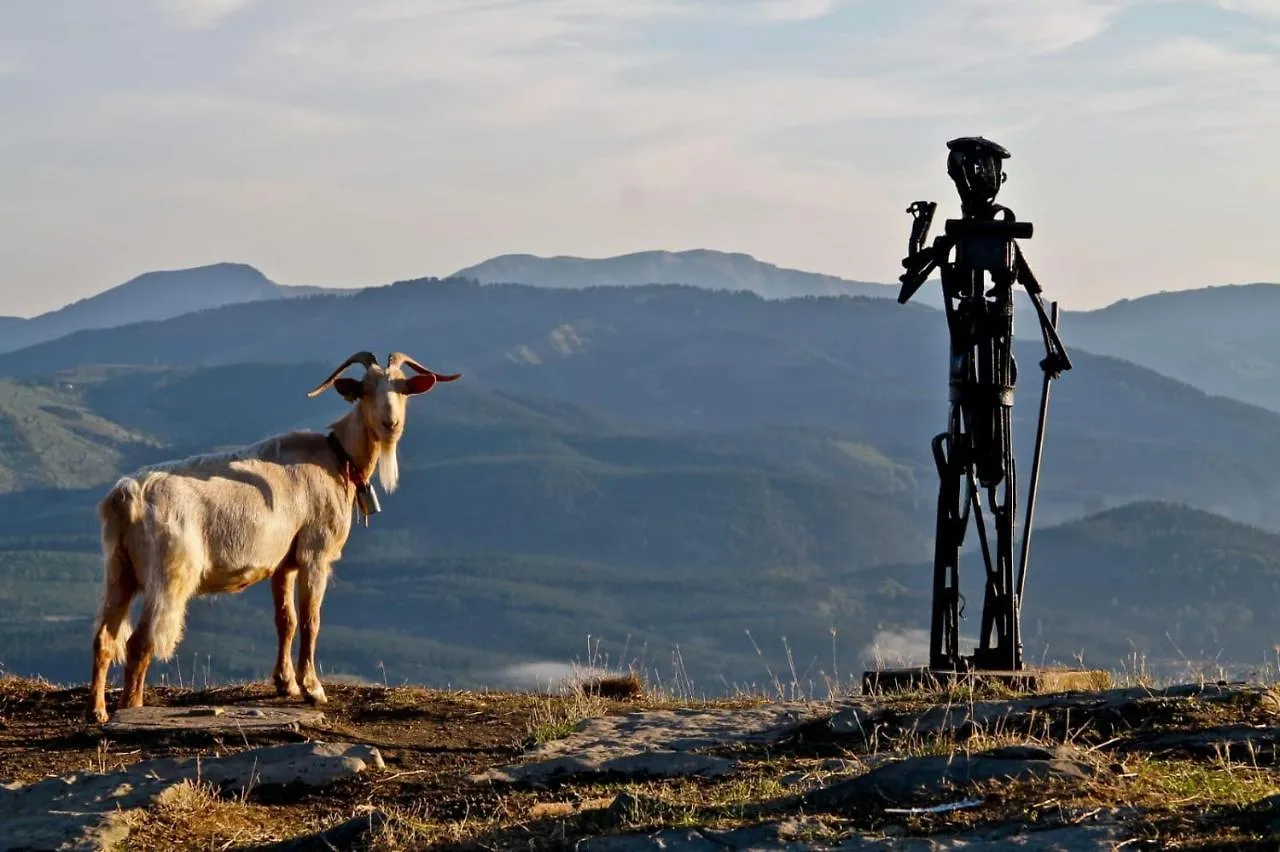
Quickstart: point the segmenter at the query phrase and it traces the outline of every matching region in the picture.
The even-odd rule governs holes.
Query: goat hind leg
[[[126,652],[124,646],[128,636],[127,616],[129,607],[137,591],[137,582],[126,556],[118,550],[108,558],[104,573],[104,588],[93,641],[93,665],[90,690],[90,705],[87,715],[89,720],[102,724],[108,720],[105,699],[107,673],[112,661],[124,663]]]
[[[143,706],[143,695],[147,673],[154,651],[153,626],[153,618],[149,608],[144,607],[144,611],[136,628],[126,644],[127,654],[123,687],[119,704],[119,708],[134,708]]]
[[[297,671],[297,679],[303,693],[312,704],[321,705],[327,703],[327,697],[316,672],[315,654],[320,622],[320,613],[329,573],[329,564],[303,566],[300,572],[299,595],[299,606],[301,613],[299,660]]]
[[[145,592],[146,599],[138,626],[128,640],[124,691],[120,703],[120,707],[142,707],[147,670],[153,657],[166,661],[172,657],[183,634],[186,608],[192,591],[187,584],[173,585],[154,592],[149,588]]]
[[[297,573],[295,568],[281,568],[272,575],[271,585],[278,641],[278,652],[273,674],[273,679],[278,695],[296,698],[302,694],[291,658],[292,646],[298,622],[294,596]]]

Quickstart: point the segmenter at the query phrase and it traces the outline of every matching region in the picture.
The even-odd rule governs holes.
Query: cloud
[[[183,29],[201,30],[216,27],[228,18],[250,5],[254,0],[156,0],[164,17],[172,24]]]
[[[0,50],[0,79],[11,78],[16,78],[26,73],[27,69],[25,63],[17,56],[12,53]]]
[[[930,636],[928,630],[918,629],[906,629],[902,630],[884,630],[877,632],[871,641],[858,653],[863,665],[887,667],[905,667],[915,665],[927,664],[929,657]]]
[[[1135,3],[1129,0],[1056,0],[1052,3],[1033,4],[1020,0],[958,0],[956,4],[958,13],[970,19],[976,27],[1009,42],[1017,42],[1033,54],[1054,53],[1093,40],[1107,31],[1121,11]]]
[[[828,17],[848,3],[841,0],[758,0],[752,3],[743,3],[739,6],[746,9],[746,20],[759,23],[810,21]]]
[[[366,282],[445,272],[507,250],[597,255],[642,248],[706,245],[744,250],[787,265],[871,279],[896,276],[903,237],[901,207],[916,197],[952,198],[942,143],[954,136],[983,132],[1015,151],[1009,203],[1037,220],[1037,269],[1046,280],[1086,280],[1071,298],[1129,296],[1152,281],[1171,288],[1216,268],[1221,278],[1265,278],[1280,262],[1260,215],[1234,226],[1233,209],[1275,210],[1272,141],[1280,130],[1280,70],[1265,41],[1272,2],[1204,0],[1198,8],[1156,0],[922,0],[914,4],[841,0],[511,0],[159,0],[147,5],[86,4],[71,15],[63,4],[16,0],[0,6],[0,106],[11,120],[0,144],[1,209],[21,211],[22,228],[0,233],[0,275],[25,281],[37,275],[82,289],[30,288],[7,311],[53,306],[149,268],[224,250],[269,265],[283,281]],[[1132,272],[1131,216],[1154,228],[1202,234],[1199,267],[1162,255]],[[1193,160],[1183,198],[1171,199],[1166,175]],[[59,252],[70,232],[83,251]],[[1205,157],[1216,145],[1231,156]]]
[[[481,678],[482,680],[491,681],[496,688],[511,689],[547,693],[562,693],[570,691],[574,684],[595,677],[608,676],[611,672],[554,661],[536,661],[518,664],[506,667]]]
[[[1215,6],[1226,11],[1239,13],[1250,16],[1273,20],[1280,21],[1280,6],[1272,0],[1213,0]]]

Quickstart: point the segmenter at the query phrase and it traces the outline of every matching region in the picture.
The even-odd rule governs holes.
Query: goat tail
[[[143,499],[141,483],[130,477],[123,477],[117,481],[98,506],[98,512],[102,525],[102,534],[104,551],[118,544],[125,530],[141,520],[143,512]]]
[[[104,560],[102,595],[94,630],[103,639],[114,663],[123,664],[126,658],[127,643],[132,631],[127,614],[128,605],[138,589],[138,580],[124,540],[126,530],[141,521],[143,513],[143,497],[140,483],[128,477],[119,480],[97,507],[102,527],[101,535]]]

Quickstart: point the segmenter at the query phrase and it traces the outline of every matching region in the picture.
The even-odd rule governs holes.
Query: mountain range
[[[1270,319],[1280,308],[1280,284],[1255,283],[1160,293],[1120,301],[1099,310],[1063,312],[1064,334],[1069,345],[1093,353],[1118,357],[1183,381],[1208,392],[1280,411],[1280,344],[1276,344]],[[895,299],[897,284],[869,283],[779,267],[744,254],[701,249],[681,252],[645,251],[605,258],[546,257],[524,254],[502,255],[457,271],[448,277],[488,283],[516,283],[548,288],[637,287],[655,283],[672,283],[713,290],[744,291],[769,299],[831,295]],[[224,263],[189,269],[146,273],[97,295],[35,318],[0,317],[0,352],[14,351],[80,331],[169,319],[190,312],[246,302],[322,294],[351,294],[360,289],[278,285],[246,264]],[[910,304],[941,308],[936,280],[915,294]],[[1019,298],[1019,334],[1033,336],[1034,317],[1025,301]]]
[[[430,279],[340,295],[241,304],[120,328],[84,332],[0,356],[0,375],[21,378],[52,374],[87,364],[190,366],[338,361],[357,348],[405,350],[435,369],[466,372],[469,381],[492,390],[543,395],[649,426],[709,431],[789,426],[839,429],[932,477],[927,443],[945,422],[946,334],[937,311],[882,299],[831,297],[779,300],[672,285],[566,290]],[[1169,499],[1224,513],[1244,522],[1280,525],[1280,503],[1269,465],[1280,459],[1280,418],[1267,411],[1198,390],[1125,361],[1074,350],[1077,367],[1054,386],[1043,505],[1048,518],[1065,518],[1132,499]],[[1038,387],[1034,377],[1022,381],[1015,421],[1020,452],[1030,447]],[[1040,357],[1036,340],[1018,344],[1020,362],[1034,365]]]
[[[807,660],[832,658],[832,628],[846,674],[879,648],[917,648],[927,614],[927,582],[936,482],[927,442],[945,423],[946,331],[936,309],[866,294],[769,298],[733,287],[614,283],[561,287],[482,283],[469,275],[339,292],[263,287],[242,270],[234,273],[253,297],[116,327],[86,328],[0,357],[0,666],[70,680],[83,677],[84,631],[99,573],[93,504],[109,479],[142,463],[247,442],[287,428],[320,428],[343,409],[335,395],[311,401],[304,393],[354,349],[405,350],[439,371],[463,371],[466,378],[413,403],[402,458],[403,483],[370,530],[356,530],[326,606],[325,663],[344,674],[476,685],[501,683],[506,671],[530,662],[565,661],[589,635],[668,673],[676,663],[698,680],[741,682],[763,674],[753,638],[775,669],[785,663],[778,639]],[[1151,322],[1173,329],[1188,309],[1212,325],[1215,296],[1182,307],[1159,294],[1142,309],[1126,303],[1063,317],[1076,368],[1054,383],[1027,614],[1032,653],[1068,660],[1077,650],[1106,665],[1135,648],[1157,656],[1227,654],[1237,662],[1268,648],[1280,524],[1280,415],[1098,351]],[[198,602],[184,651],[221,677],[257,677],[269,667],[270,621],[263,589]],[[1024,463],[1034,429],[1039,341],[1023,329],[1014,434]],[[1269,299],[1270,285],[1217,289],[1227,300]],[[1229,370],[1200,376],[1209,385],[1240,374]],[[965,594],[979,595],[969,556]]]
[[[312,286],[288,286],[275,284],[254,267],[240,263],[220,263],[211,265],[177,270],[148,272],[98,294],[31,318],[0,316],[0,351],[10,351],[52,340],[81,330],[116,327],[138,322],[163,320],[184,314],[225,305],[308,295],[317,292],[335,292]]]
[[[1214,393],[1280,411],[1280,337],[1277,333],[1277,319],[1280,315],[1280,284],[1255,283],[1159,293],[1117,302],[1105,308],[1087,312],[1064,312],[1064,333],[1080,348],[1129,360]]]
[[[567,256],[543,257],[527,254],[501,255],[455,272],[449,277],[475,280],[483,284],[522,284],[551,288],[633,287],[651,284],[680,284],[713,290],[746,291],[770,299],[826,295],[868,296],[882,298],[896,298],[898,288],[887,284],[853,281],[838,277],[779,267],[746,254],[697,249],[686,251],[645,251],[605,258],[586,258]]]
[[[705,432],[630,423],[542,395],[502,392],[459,384],[414,401],[401,451],[402,483],[369,528],[355,529],[327,599],[322,658],[331,673],[472,687],[504,685],[511,672],[532,662],[567,662],[593,636],[615,660],[639,663],[653,676],[690,678],[714,692],[784,669],[786,647],[815,680],[880,654],[918,653],[926,616],[934,482],[929,473],[834,428],[776,427]],[[32,411],[15,412],[3,426],[27,424],[32,440],[49,431],[33,415],[57,418],[73,431],[80,422],[115,424],[84,433],[89,444],[104,448],[94,486],[73,480],[56,487],[28,483],[0,497],[0,660],[8,670],[73,681],[84,676],[86,636],[100,572],[94,504],[111,476],[142,463],[247,441],[286,427],[321,428],[344,408],[340,399],[281,394],[281,388],[310,386],[327,362],[194,368],[94,368],[0,387],[3,397],[25,388]],[[1155,661],[1179,654],[1251,662],[1270,641],[1280,569],[1280,537],[1169,501],[1135,501],[1056,526],[1044,525],[1033,542],[1026,634],[1030,654],[1066,661],[1079,651],[1095,662],[1113,665],[1137,649]],[[199,670],[216,679],[263,676],[271,662],[270,607],[265,586],[244,593],[197,600],[179,660],[158,670],[172,678]],[[59,459],[59,444],[45,449],[46,470],[87,471],[80,455]],[[964,594],[977,601],[975,556],[964,559]],[[28,462],[4,453],[7,464],[25,470]]]

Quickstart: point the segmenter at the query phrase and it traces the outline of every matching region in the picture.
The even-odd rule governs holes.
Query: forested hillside
[[[326,608],[325,665],[360,676],[474,684],[516,678],[531,663],[566,661],[584,651],[587,636],[670,677],[676,648],[685,671],[711,688],[765,676],[753,637],[774,669],[784,665],[783,637],[801,666],[858,668],[876,648],[918,647],[923,626],[937,478],[926,448],[945,417],[945,334],[938,312],[881,299],[811,298],[778,301],[677,286],[561,290],[428,280],[359,292],[244,304],[110,330],[90,331],[0,357],[0,432],[9,448],[0,461],[0,661],[9,669],[80,680],[99,573],[94,505],[112,477],[147,462],[256,440],[287,428],[322,428],[345,408],[335,393],[311,400],[304,394],[354,349],[404,350],[441,371],[462,370],[465,378],[412,402],[402,453],[403,482],[369,529],[355,530]],[[1270,533],[1251,529],[1236,550],[1220,553],[1226,521],[1173,503],[1279,529],[1280,417],[1267,411],[1206,394],[1133,364],[1076,350],[1075,368],[1054,385],[1028,608],[1030,653],[1115,664],[1134,645],[1170,659],[1173,635],[1186,654],[1228,649],[1238,660],[1271,642],[1264,601],[1276,544]],[[270,664],[271,629],[265,586],[197,603],[184,653],[218,677],[259,675]],[[1022,374],[1016,424],[1020,459],[1028,459],[1039,380],[1035,339],[1018,348]],[[1125,570],[1169,577],[1159,608],[1144,582],[1118,582]],[[1207,565],[1243,579],[1205,587]],[[1130,538],[1125,550],[1098,532],[1110,524]],[[1171,524],[1187,535],[1171,543],[1163,530]]]

